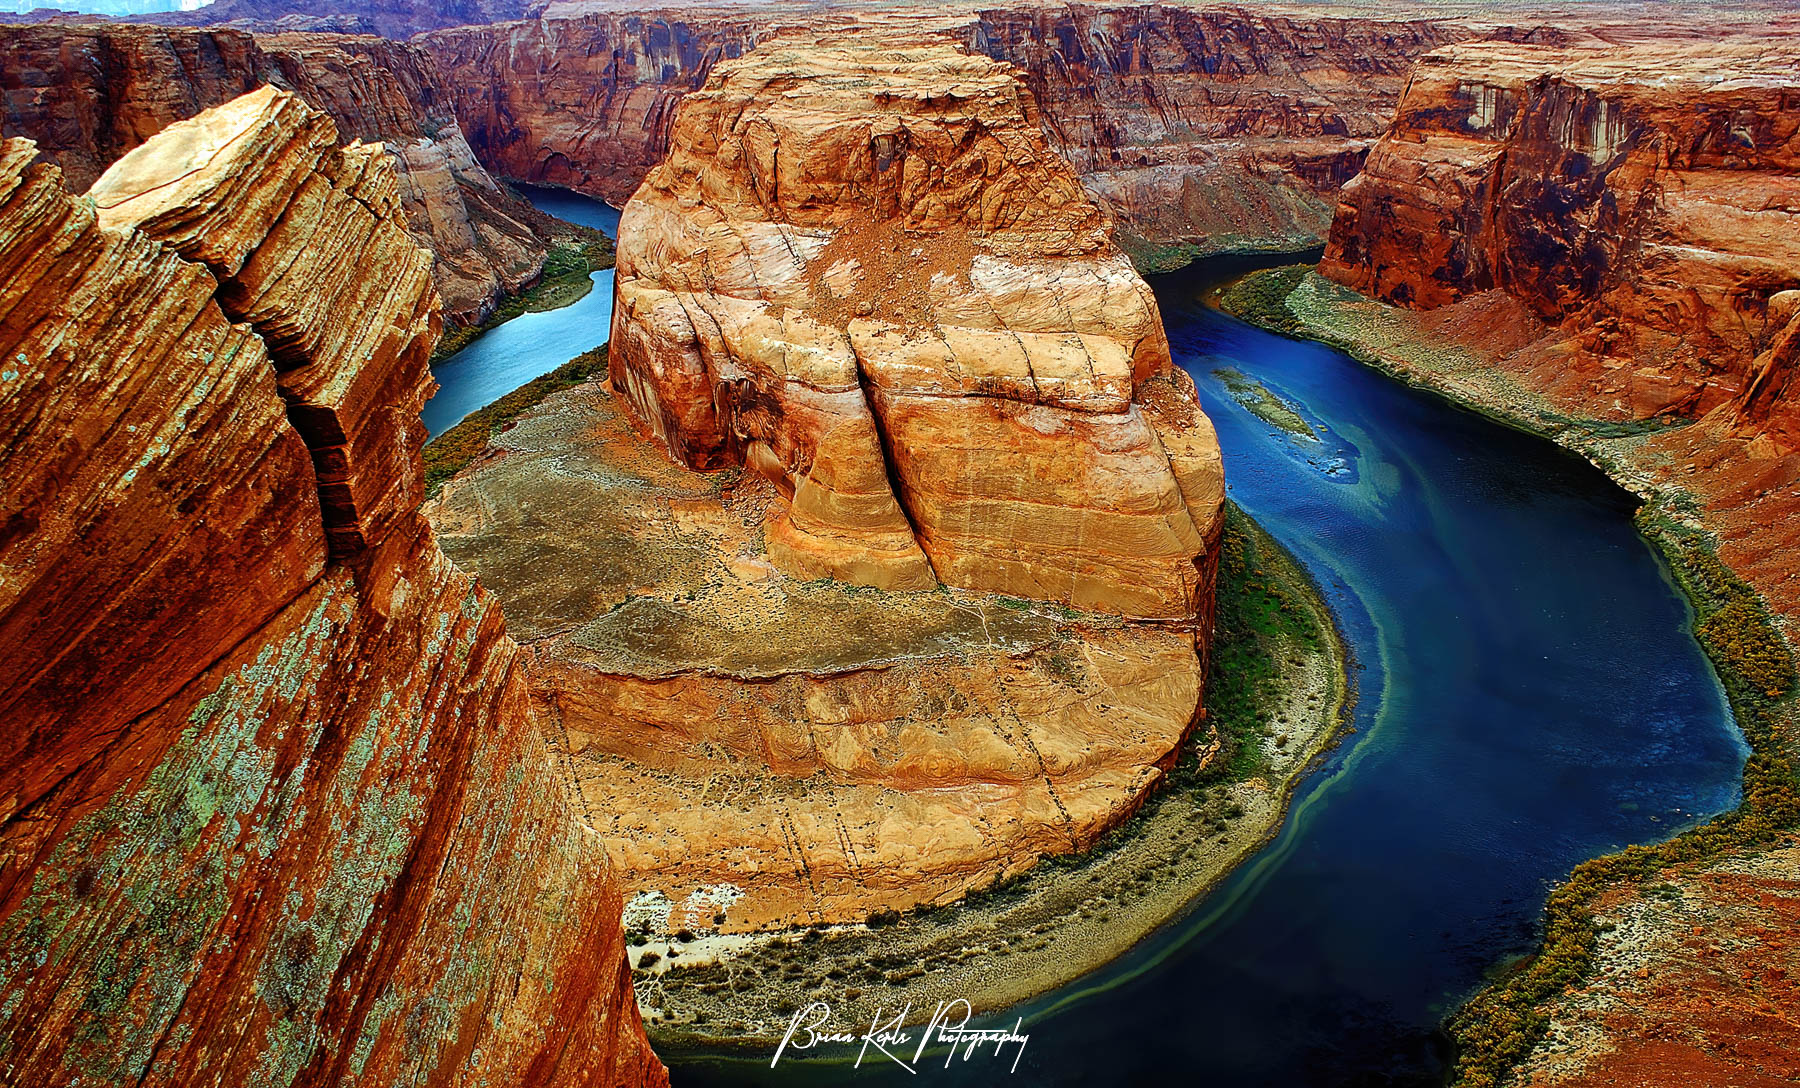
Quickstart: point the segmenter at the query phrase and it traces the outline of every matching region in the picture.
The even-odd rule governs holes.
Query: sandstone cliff
[[[260,31],[275,30],[344,30],[404,39],[425,30],[524,18],[543,3],[523,0],[214,0],[195,10],[137,17],[134,21],[174,26],[213,26],[224,24]]]
[[[620,944],[618,895],[598,842],[545,779],[554,763],[529,709],[523,665],[492,597],[444,558],[418,511],[426,361],[438,330],[428,259],[402,230],[400,179],[380,148],[340,142],[330,119],[267,87],[168,128],[120,160],[79,200],[25,140],[0,144],[0,474],[0,717],[0,1027],[10,1083],[287,1084],[663,1083],[636,1017]]]
[[[535,279],[542,267],[547,247],[534,209],[496,183],[478,161],[458,126],[451,96],[430,59],[415,47],[385,40],[324,35],[286,35],[258,38],[236,31],[155,30],[137,25],[0,27],[0,86],[5,92],[4,134],[34,139],[45,159],[62,167],[74,189],[85,188],[113,161],[171,123],[267,84],[291,90],[335,119],[341,139],[383,142],[398,161],[406,223],[416,239],[438,257],[434,275],[446,311],[455,321],[476,322],[488,315],[499,297]]]
[[[1302,248],[1320,243],[1330,222],[1333,190],[1359,170],[1362,156],[1386,123],[1413,58],[1456,37],[1456,32],[1429,22],[1263,17],[1232,8],[1203,11],[1161,6],[1090,7],[1071,6],[1001,8],[968,15],[940,11],[926,21],[953,29],[976,50],[1021,66],[1042,107],[1040,117],[1053,146],[1073,161],[1091,192],[1114,210],[1120,225],[1146,256],[1166,243],[1186,243],[1182,255],[1240,249]],[[437,58],[458,98],[457,112],[481,160],[504,177],[558,184],[621,203],[666,151],[676,101],[702,84],[714,63],[738,55],[781,26],[848,25],[858,20],[848,13],[776,6],[753,14],[728,11],[560,14],[565,4],[532,21],[457,28],[424,35],[418,41]]]
[[[418,43],[436,59],[456,100],[455,111],[479,157],[489,168],[509,179],[562,186],[621,205],[666,152],[676,104],[684,94],[701,86],[719,60],[739,57],[769,31],[767,17],[754,14],[702,18],[667,11],[642,14],[598,14],[450,29],[421,36]]]
[[[449,484],[431,514],[451,554],[498,591],[532,655],[538,705],[562,724],[575,778],[642,917],[662,933],[754,930],[863,919],[873,912],[952,900],[1049,855],[1085,849],[1138,808],[1198,723],[1224,494],[1218,444],[1189,384],[1173,367],[1152,294],[1108,237],[1108,219],[1046,143],[1030,94],[1006,66],[961,50],[952,38],[870,32],[781,34],[713,69],[706,86],[681,101],[668,154],[623,211],[608,380],[554,395],[497,440],[497,451]]]
[[[1699,415],[1734,399],[1790,449],[1795,447],[1794,423],[1776,403],[1791,371],[1795,317],[1800,315],[1800,62],[1754,38],[1701,43],[1535,45],[1504,40],[1477,42],[1436,51],[1421,61],[1390,130],[1342,196],[1322,272],[1365,293],[1408,307],[1432,308],[1490,291],[1502,292],[1555,334],[1520,359],[1536,383],[1586,416],[1614,419]]]
[[[683,100],[669,155],[646,179],[622,215],[610,360],[614,383],[643,425],[683,463],[700,469],[739,462],[775,481],[793,505],[770,529],[770,557],[787,572],[907,590],[943,583],[1149,618],[1194,620],[1209,608],[1211,584],[1202,574],[1218,532],[1222,485],[1217,443],[1189,388],[1177,380],[1153,295],[1108,237],[1108,218],[1087,199],[1073,171],[1045,145],[1034,103],[1008,67],[926,39],[802,33],[772,39]]]
[[[968,32],[972,48],[1019,66],[1039,102],[1052,146],[1076,166],[1089,190],[1115,210],[1124,230],[1140,241],[1189,243],[1198,252],[1301,250],[1319,244],[1330,225],[1337,189],[1357,173],[1368,147],[1383,133],[1415,59],[1465,33],[1441,23],[1264,15],[1237,8],[1067,6],[984,9]]]

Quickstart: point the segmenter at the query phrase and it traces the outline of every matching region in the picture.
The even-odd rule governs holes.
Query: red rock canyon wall
[[[416,239],[437,255],[434,277],[447,312],[454,320],[475,321],[487,316],[498,298],[538,276],[547,246],[534,227],[534,210],[497,184],[477,160],[458,125],[450,92],[428,57],[415,47],[380,39],[316,35],[253,36],[237,31],[164,30],[128,25],[0,27],[0,88],[5,91],[4,135],[32,138],[45,159],[62,167],[73,189],[84,189],[112,162],[173,122],[228,101],[265,83],[291,90],[335,119],[341,139],[385,143],[398,162],[405,221]]]
[[[1233,7],[1203,11],[1155,6],[1096,8],[1071,6],[1005,9],[936,18],[976,49],[1024,68],[1051,145],[1074,162],[1089,189],[1113,209],[1124,232],[1153,243],[1188,242],[1199,252],[1318,245],[1331,219],[1331,192],[1359,168],[1363,153],[1384,128],[1413,59],[1459,34],[1431,22],[1265,18]],[[777,10],[753,13],[661,11],[641,14],[596,13],[437,31],[417,40],[438,59],[457,98],[457,114],[483,162],[504,177],[562,185],[621,204],[667,149],[675,102],[702,84],[713,65],[743,53],[779,26],[848,24],[848,14]]]
[[[21,139],[0,144],[0,475],[0,718],[0,1017],[9,1084],[664,1084],[640,1030],[620,940],[620,900],[599,842],[571,811],[529,707],[523,665],[493,598],[443,557],[418,510],[426,361],[439,330],[428,259],[403,231],[400,179],[380,148],[340,142],[330,119],[267,87],[167,129],[115,163],[84,201]]]

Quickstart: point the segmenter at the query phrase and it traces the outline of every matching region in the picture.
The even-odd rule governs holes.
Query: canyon
[[[956,899],[1051,854],[1084,849],[1138,808],[1198,723],[1225,495],[1218,443],[1185,375],[1173,368],[1153,296],[1109,237],[1109,219],[1044,139],[1031,95],[1008,68],[937,36],[872,30],[778,34],[713,73],[675,112],[669,154],[625,205],[606,380],[552,396],[497,440],[493,453],[447,485],[431,515],[451,555],[497,590],[533,659],[537,702],[563,725],[576,777],[635,903],[660,920],[652,932],[734,933],[839,921]]]
[[[551,1080],[657,1081],[620,956],[622,888],[658,929],[731,934],[837,921],[951,900],[1052,854],[1084,849],[1137,809],[1197,729],[1222,485],[1216,444],[1137,275],[1213,253],[1327,247],[1321,266],[1283,301],[1300,332],[1344,342],[1395,371],[1553,434],[1713,538],[1790,634],[1799,609],[1800,427],[1791,390],[1800,326],[1800,68],[1772,42],[1795,25],[1476,27],[1472,21],[1128,6],[863,13],[795,7],[646,12],[404,4],[296,20],[290,5],[233,0],[213,14],[305,35],[74,24],[5,29],[6,136],[4,230],[7,472],[0,644],[67,646],[52,663],[14,653],[0,678],[17,730],[1,814],[6,1037],[45,1083],[124,1068],[155,1083],[367,1068],[369,1079],[475,1080],[472,1062]],[[556,231],[506,189],[508,180],[559,185],[626,205],[607,378],[546,399],[421,513],[417,411],[440,318],[475,323],[538,275]],[[1668,1075],[1671,1050],[1628,1045],[1694,1016],[1693,996],[1628,973],[1701,975],[1680,927],[1756,913],[1764,938],[1727,948],[1707,1038],[1766,1038],[1760,1007],[1784,982],[1733,990],[1728,974],[1774,947],[1793,859],[1778,853],[1666,874],[1692,901],[1670,909],[1640,890],[1604,904],[1641,942],[1602,948],[1601,982],[1556,1006],[1534,1084]],[[426,1070],[404,1034],[424,1021],[457,1044]],[[217,166],[159,189],[197,147]],[[317,32],[335,29],[422,35],[412,44]],[[883,100],[853,86],[872,71],[898,91]],[[518,991],[509,1009],[486,1003],[495,979]],[[1627,1017],[1599,991],[1637,994]],[[233,865],[197,860],[229,841]],[[379,314],[354,330],[333,313]]]
[[[1786,1083],[1794,1069],[1793,1029],[1771,1002],[1792,983],[1781,919],[1793,880],[1790,756],[1800,734],[1789,677],[1800,595],[1794,533],[1800,469],[1791,387],[1800,312],[1800,64],[1772,43],[1793,32],[1792,17],[1772,13],[1768,25],[1681,29],[1651,22],[1589,29],[1566,26],[1449,45],[1421,58],[1387,132],[1342,192],[1319,272],[1288,281],[1275,314],[1280,327],[1342,345],[1405,379],[1439,389],[1577,449],[1649,503],[1641,519],[1698,600],[1698,624],[1755,747],[1739,821],[1762,829],[1721,853],[1673,856],[1637,877],[1599,886],[1591,973],[1532,1012],[1545,1032],[1515,1071],[1520,1084]],[[1467,1083],[1496,1084],[1489,1065]]]
[[[1423,59],[1389,133],[1371,153],[1364,173],[1345,188],[1320,272],[1360,292],[1417,312],[1419,332],[1470,353],[1475,399],[1512,401],[1527,414],[1587,420],[1638,434],[1633,450],[1617,455],[1633,480],[1688,490],[1700,500],[1726,563],[1755,583],[1778,614],[1800,614],[1791,532],[1800,499],[1785,483],[1800,475],[1800,440],[1790,388],[1800,336],[1800,67],[1755,32],[1698,40],[1601,42],[1570,33],[1554,44],[1484,41],[1448,47]]]
[[[704,83],[714,64],[740,55],[783,26],[849,27],[878,17],[960,37],[972,50],[1023,68],[1052,147],[1075,164],[1091,194],[1112,209],[1127,247],[1151,268],[1225,251],[1301,249],[1320,244],[1330,223],[1335,189],[1358,171],[1367,148],[1381,134],[1415,58],[1469,32],[1442,22],[1259,15],[1235,7],[1202,11],[1180,7],[1024,7],[970,12],[901,10],[863,17],[852,10],[778,5],[765,9],[627,12],[550,9],[538,19],[433,31],[416,39],[436,59],[457,98],[456,112],[482,161],[505,178],[563,186],[620,204],[667,151],[676,103]]]
[[[435,255],[434,280],[449,318],[476,324],[503,298],[537,279],[549,247],[563,230],[499,183],[483,167],[457,125],[452,95],[431,59],[416,47],[376,38],[322,34],[253,36],[236,30],[157,29],[143,26],[83,24],[0,28],[0,90],[5,91],[4,135],[33,139],[43,159],[61,167],[74,190],[85,189],[114,161],[172,123],[267,84],[292,91],[334,119],[340,140],[383,143],[397,161],[405,221],[414,238]]]
[[[429,258],[406,233],[399,173],[381,148],[342,141],[330,118],[267,86],[168,127],[119,159],[79,198],[24,139],[0,144],[1,470],[8,482],[0,524],[0,709],[9,721],[0,758],[0,1017],[10,1079],[20,1083],[419,1083],[664,1084],[667,1078],[642,1036],[622,949],[619,894],[600,843],[556,785],[552,744],[531,712],[524,662],[491,595],[444,557],[421,515],[420,406],[431,388],[426,363],[440,328]]]

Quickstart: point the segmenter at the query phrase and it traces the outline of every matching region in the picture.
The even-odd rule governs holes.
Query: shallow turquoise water
[[[919,1070],[785,1059],[780,1063],[672,1055],[675,1084],[998,1083],[1080,1085],[1192,1084],[1334,1088],[1437,1083],[1444,1063],[1436,1025],[1495,965],[1529,949],[1547,890],[1580,861],[1629,843],[1657,840],[1735,803],[1744,750],[1664,568],[1631,526],[1632,500],[1590,466],[1556,448],[1398,384],[1328,348],[1270,335],[1199,306],[1197,298],[1218,265],[1156,281],[1176,359],[1191,372],[1220,434],[1232,496],[1313,571],[1336,609],[1359,665],[1355,733],[1302,786],[1280,836],[1190,913],[1109,967],[986,1024],[1023,1018],[1030,1040],[1016,1075],[987,1058]],[[456,418],[605,339],[605,325],[580,305],[502,325],[439,370]],[[1259,380],[1306,417],[1322,440],[1301,440],[1264,424],[1235,401],[1212,371],[1225,365]],[[589,296],[610,305],[610,283]]]
[[[440,387],[420,413],[430,436],[435,437],[468,415],[514,389],[608,340],[613,302],[613,270],[592,272],[593,289],[574,304],[551,312],[523,314],[490,330],[432,368]],[[616,235],[619,213],[603,203],[561,190],[521,187],[525,195],[542,211]]]

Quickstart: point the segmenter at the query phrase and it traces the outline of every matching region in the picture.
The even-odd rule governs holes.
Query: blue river
[[[1354,732],[1303,782],[1279,836],[1185,915],[1109,966],[1024,1006],[979,1019],[989,1027],[1023,1022],[1030,1039],[1015,1075],[986,1055],[945,1068],[942,1050],[915,1077],[888,1063],[860,1068],[811,1060],[668,1055],[677,1086],[835,1084],[1135,1085],[1175,1081],[1219,1088],[1360,1088],[1441,1084],[1447,1055],[1437,1027],[1497,967],[1531,949],[1547,891],[1581,861],[1631,843],[1659,840],[1736,804],[1745,749],[1664,565],[1632,527],[1633,500],[1584,460],[1390,379],[1332,349],[1263,332],[1201,305],[1204,289],[1234,267],[1215,261],[1154,282],[1172,345],[1218,429],[1232,498],[1295,554],[1325,589],[1357,663]],[[486,335],[439,369],[440,399],[468,385],[497,389],[455,402],[473,407],[605,338],[577,306],[545,315],[509,349],[532,359],[489,356],[471,368],[462,358],[527,317]],[[1317,441],[1271,427],[1241,405],[1214,372],[1228,366],[1261,383],[1310,422]],[[509,366],[503,380],[469,372]]]
[[[593,290],[572,305],[553,311],[523,314],[484,333],[432,369],[440,388],[420,413],[430,436],[435,438],[470,414],[529,381],[608,341],[613,301],[613,270],[592,272]],[[564,190],[519,186],[520,190],[541,211],[602,231],[616,239],[620,212],[603,203]]]

